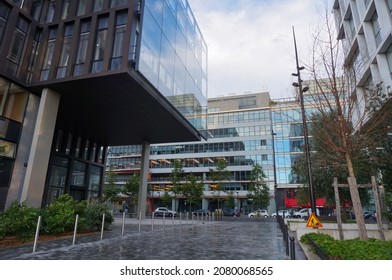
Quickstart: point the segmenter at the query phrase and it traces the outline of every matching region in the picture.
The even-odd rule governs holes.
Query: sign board
[[[307,222],[307,227],[317,228],[322,227],[322,225],[320,221],[314,214],[315,213],[311,213],[311,214]]]

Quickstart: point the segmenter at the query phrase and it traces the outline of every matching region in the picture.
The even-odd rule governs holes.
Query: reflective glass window
[[[86,11],[87,0],[78,0],[77,12],[76,14],[77,16],[84,15]]]
[[[49,7],[47,12],[46,21],[48,23],[53,21],[55,11],[56,7],[56,0],[50,0]]]
[[[79,38],[78,48],[77,51],[75,64],[74,69],[74,75],[81,75],[83,72],[83,67],[86,61],[86,56],[88,47],[88,43],[90,36],[91,21],[87,20],[82,22]]]
[[[123,54],[124,39],[126,34],[127,13],[118,13],[116,17],[116,27],[114,37],[114,41],[113,45],[112,56],[111,69],[117,69],[121,67]]]
[[[106,44],[108,27],[108,17],[102,17],[99,19],[96,38],[95,43],[94,55],[93,56],[92,73],[99,72],[103,71],[103,61],[105,48]]]
[[[10,9],[8,6],[7,6],[2,2],[0,2],[0,41],[1,43],[4,32],[6,23]]]
[[[49,77],[49,73],[52,62],[54,51],[55,44],[57,32],[57,28],[51,28],[49,32],[49,38],[45,55],[44,59],[44,63],[41,71],[41,75],[40,80],[47,80]]]
[[[72,37],[74,24],[69,24],[65,26],[63,43],[61,52],[60,57],[59,65],[57,73],[57,78],[61,78],[65,77],[66,73],[66,68],[69,62],[69,58],[71,51]]]

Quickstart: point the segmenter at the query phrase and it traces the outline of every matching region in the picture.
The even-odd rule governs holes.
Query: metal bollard
[[[295,260],[295,241],[294,237],[290,237],[290,258],[291,260]]]
[[[42,219],[40,215],[38,218],[38,219],[37,223],[35,236],[33,248],[33,253],[35,252],[38,239],[40,226],[41,222],[41,218]]]
[[[105,213],[103,213],[102,219],[101,234],[101,241],[103,239],[103,235],[105,220]]]
[[[289,241],[288,230],[288,226],[286,225],[284,225],[284,236],[286,248],[286,255],[289,255]]]
[[[79,215],[77,213],[76,216],[74,229],[73,240],[72,245],[75,245],[76,237],[78,222]]]
[[[125,223],[125,212],[123,212],[122,223],[122,235],[124,235]]]

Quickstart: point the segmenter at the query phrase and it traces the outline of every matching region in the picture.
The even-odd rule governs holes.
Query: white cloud
[[[272,98],[293,97],[292,77],[290,73],[295,72],[295,57],[292,29],[294,25],[300,57],[305,56],[309,48],[308,38],[319,17],[315,4],[321,5],[323,1],[305,0],[221,0],[217,1],[201,0],[188,0],[208,46],[209,86],[209,98],[230,93],[236,93],[269,91]]]

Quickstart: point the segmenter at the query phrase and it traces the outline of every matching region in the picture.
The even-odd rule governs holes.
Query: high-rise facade
[[[0,117],[0,212],[14,201],[26,201],[29,205],[38,207],[46,205],[62,193],[68,193],[77,199],[97,198],[101,195],[107,146],[133,144],[143,146],[142,162],[146,162],[144,155],[149,154],[150,144],[181,141],[199,141],[202,137],[199,131],[205,129],[205,120],[199,118],[207,106],[207,47],[187,0],[25,0],[0,0]],[[142,186],[146,186],[147,168],[141,166]]]
[[[350,68],[355,82],[350,90],[356,90],[357,100],[362,101],[366,100],[364,88],[373,86],[381,82],[387,87],[392,85],[392,42],[391,38],[392,22],[392,0],[366,0],[362,1],[334,0],[333,8],[333,12],[338,32],[338,37],[343,45],[345,61],[345,65]],[[358,102],[358,108],[363,111],[364,103]]]

